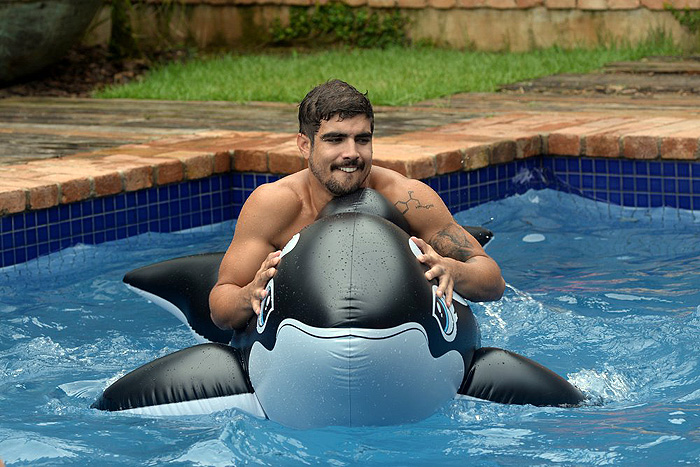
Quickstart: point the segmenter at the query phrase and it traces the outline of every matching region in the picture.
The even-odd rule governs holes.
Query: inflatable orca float
[[[437,282],[424,279],[425,266],[417,261],[418,248],[410,239],[403,216],[378,193],[368,189],[331,201],[314,222],[293,237],[284,249],[276,277],[269,281],[261,313],[242,330],[223,332],[209,318],[208,295],[216,280],[223,252],[174,259],[128,272],[124,280],[130,287],[174,313],[194,330],[201,344],[164,356],[129,373],[108,387],[92,407],[103,410],[162,415],[196,414],[234,408],[293,427],[308,428],[332,425],[354,426],[399,424],[427,418],[454,396],[465,395],[502,403],[548,406],[577,405],[585,399],[580,391],[555,373],[529,359],[506,350],[481,347],[479,327],[467,303],[456,294],[451,307],[435,294]],[[482,242],[490,240],[490,231],[470,228]]]

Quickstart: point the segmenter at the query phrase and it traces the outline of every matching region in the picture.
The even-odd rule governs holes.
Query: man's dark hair
[[[348,83],[336,79],[327,82],[316,87],[308,93],[299,105],[299,132],[310,138],[313,145],[315,133],[317,133],[323,120],[329,120],[336,115],[339,119],[351,118],[360,114],[369,117],[372,133],[374,129],[374,117],[372,105],[366,95],[361,93]]]

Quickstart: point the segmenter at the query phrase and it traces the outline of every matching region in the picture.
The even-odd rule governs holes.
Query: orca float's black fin
[[[482,247],[485,247],[488,242],[493,238],[493,234],[490,230],[483,227],[473,226],[461,226],[469,233],[479,242]]]
[[[476,350],[470,367],[458,392],[462,394],[499,403],[542,406],[571,406],[581,404],[585,399],[581,391],[560,376],[543,366],[527,358],[512,352],[496,348],[484,347]]]
[[[243,367],[239,351],[227,345],[210,343],[190,347],[157,359],[140,367],[124,376],[108,387],[99,399],[92,404],[92,408],[109,411],[128,411],[145,414],[158,415],[183,415],[209,413],[230,408],[236,408],[260,417],[264,417],[264,413],[260,407]]]
[[[217,252],[173,259],[147,266],[128,272],[124,277],[123,281],[137,292],[166,309],[188,325],[198,335],[204,338],[198,340],[222,343],[230,343],[233,331],[224,331],[217,327],[211,319],[208,299],[211,290],[217,281],[219,267],[225,252]]]

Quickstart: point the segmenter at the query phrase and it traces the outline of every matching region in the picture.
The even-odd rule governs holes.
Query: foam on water
[[[700,250],[698,213],[666,209],[638,210],[621,208],[544,189],[492,203],[455,215],[459,223],[489,227],[497,234],[487,251],[499,262],[509,287],[500,302],[472,305],[482,331],[482,344],[506,348],[541,362],[581,388],[590,400],[581,408],[543,408],[500,405],[469,398],[453,401],[427,420],[404,426],[352,428],[334,427],[300,432],[233,411],[194,417],[163,418],[99,412],[88,407],[110,382],[144,363],[195,343],[188,330],[178,320],[127,290],[120,281],[125,271],[173,257],[227,248],[233,224],[176,234],[151,234],[97,246],[83,245],[21,265],[0,269],[0,456],[12,465],[318,465],[508,465],[659,465],[700,463],[700,370],[698,363],[700,324]]]

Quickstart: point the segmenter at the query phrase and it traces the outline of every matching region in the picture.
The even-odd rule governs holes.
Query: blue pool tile
[[[680,177],[689,177],[690,175],[690,163],[685,162],[681,162],[679,161],[676,166],[677,172],[677,176]]]
[[[601,159],[595,159],[594,162],[594,171],[598,174],[606,173],[608,172],[607,165],[607,160]]]
[[[65,238],[70,238],[71,234],[71,228],[69,220],[64,222],[61,222],[58,224],[59,228],[59,233],[58,238],[62,239]]]
[[[74,219],[82,217],[82,203],[74,203],[69,205],[70,215],[70,219]]]
[[[115,214],[115,220],[117,229],[122,228],[126,223],[126,212],[124,211],[117,211]]]
[[[137,197],[135,192],[129,192],[125,194],[126,206],[128,208],[132,208],[136,206],[137,202]]]
[[[678,179],[677,182],[677,192],[680,194],[689,194],[690,192],[690,181],[685,179]]]
[[[617,192],[611,192],[609,197],[609,201],[614,204],[619,205],[621,204],[621,193]]]
[[[49,227],[44,225],[37,228],[37,238],[38,242],[47,242],[49,239]]]
[[[161,219],[159,222],[158,227],[158,231],[161,232],[165,233],[169,232],[170,225],[170,221],[166,218],[167,219]]]
[[[568,184],[575,188],[580,188],[581,186],[581,176],[578,174],[569,174],[568,179]]]
[[[651,194],[650,199],[650,207],[661,207],[663,204],[663,200],[662,195],[658,194]]]
[[[179,217],[174,217],[170,219],[170,227],[171,231],[177,231],[181,230],[181,218]]]
[[[135,209],[131,209],[127,211],[126,212],[126,224],[128,225],[132,225],[137,223],[137,210]]]
[[[664,178],[663,181],[663,189],[665,194],[673,193],[673,194],[677,193],[676,182],[677,181],[673,178]]]
[[[580,159],[578,158],[566,158],[567,168],[568,172],[580,172],[581,168]]]
[[[675,195],[671,195],[665,194],[663,197],[664,206],[677,207],[677,201],[678,197]]]
[[[0,218],[0,233],[6,233],[12,231],[13,220],[15,216],[13,215],[11,216],[7,216]]]
[[[125,209],[126,205],[126,198],[125,194],[119,194],[114,197],[114,209],[118,210],[122,210]]]
[[[27,229],[25,232],[25,242],[27,245],[31,245],[36,244],[37,240],[37,233],[36,229]]]
[[[621,162],[620,160],[612,159],[613,160],[608,160],[608,165],[607,172],[610,174],[620,174],[621,172]]]
[[[105,221],[105,216],[101,215],[99,215],[93,217],[93,226],[96,231],[102,231],[106,228]]]
[[[585,159],[581,159],[581,172],[584,173],[589,173],[593,172],[593,161],[590,159],[583,158]]]
[[[582,179],[581,187],[585,189],[592,188],[594,183],[593,176],[591,175],[584,175],[583,174]]]
[[[692,209],[691,198],[690,196],[678,196],[678,206],[679,208],[688,210]]]
[[[700,178],[700,163],[696,162],[695,162],[691,164],[691,177],[694,178]]]
[[[38,246],[38,252],[39,256],[41,256],[48,255],[51,251],[48,243],[39,243]]]
[[[81,220],[77,219],[70,222],[71,236],[75,236],[80,234],[83,233],[82,224]]]
[[[251,174],[244,174],[243,177],[243,182],[242,186],[247,189],[253,189],[256,187],[255,182],[255,176]]]
[[[642,192],[648,192],[649,190],[649,180],[646,178],[641,178],[641,177],[636,179],[636,186],[636,190]],[[631,190],[635,189],[635,188],[631,188],[623,184],[624,189],[627,190]]]
[[[647,161],[640,160],[636,160],[635,162],[634,160],[635,168],[635,174],[640,175],[649,175],[649,166]]]
[[[20,213],[10,217],[12,217],[12,228],[9,230],[19,230],[24,228],[25,226],[25,213]]]
[[[104,198],[104,212],[112,212],[114,211],[117,204],[116,201],[116,197],[109,196],[111,197],[108,197]]]
[[[638,207],[649,207],[649,195],[647,194],[637,194],[636,197],[636,204],[634,204]]]
[[[692,203],[692,210],[699,210],[700,212],[700,195],[695,195],[691,197]]]
[[[652,175],[662,175],[662,166],[660,162],[655,161],[651,161],[648,165],[649,169],[649,174]]]
[[[649,190],[653,193],[661,193],[662,191],[662,179],[660,178],[650,178],[649,181]]]
[[[116,238],[118,239],[122,239],[127,238],[127,231],[126,227],[118,227],[116,230]]]
[[[621,187],[621,178],[618,176],[610,176],[608,180],[608,184],[609,190],[614,191],[619,191]]]
[[[676,162],[664,162],[662,166],[662,173],[664,177],[675,177],[676,175]]]
[[[147,204],[148,202],[148,194],[149,190],[141,190],[137,192],[136,201],[137,205],[142,206]],[[173,188],[176,188],[176,185],[173,185]]]
[[[622,198],[622,205],[631,207],[636,206],[635,201],[635,197],[633,193],[623,193]]]
[[[607,176],[603,175],[596,175],[595,178],[595,189],[598,190],[607,190]]]

